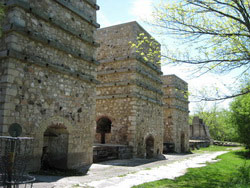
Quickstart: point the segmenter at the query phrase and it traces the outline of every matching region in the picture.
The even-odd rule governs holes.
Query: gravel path
[[[91,165],[87,175],[83,176],[65,177],[57,177],[41,176],[37,176],[37,179],[40,180],[40,183],[35,183],[34,188],[46,187],[47,188],[59,188],[84,187],[107,188],[105,187],[114,188],[129,188],[134,185],[138,185],[144,183],[167,178],[169,179],[173,179],[182,175],[186,173],[187,168],[193,168],[205,166],[205,162],[215,162],[215,158],[220,155],[226,153],[224,150],[219,152],[212,152],[200,154],[196,154],[180,155],[176,154],[170,155],[165,155],[166,159],[164,160],[152,161],[144,159],[118,160],[109,161],[101,163]]]

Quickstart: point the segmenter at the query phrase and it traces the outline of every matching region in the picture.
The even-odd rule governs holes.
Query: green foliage
[[[176,39],[180,39],[181,43],[185,49],[184,51],[177,52],[175,48],[173,52],[169,50],[165,56],[169,62],[175,63],[185,63],[197,65],[204,73],[211,71],[218,73],[222,73],[241,68],[243,74],[249,68],[250,50],[250,1],[248,0],[180,0],[176,1],[168,0],[166,1],[161,1],[161,3],[156,9],[154,15],[156,21],[152,24],[161,30],[161,34],[168,36],[172,34]]]
[[[231,182],[227,183],[226,186],[229,187],[235,187],[235,188],[239,187],[243,187],[246,186],[244,187],[250,186],[250,165],[247,165],[246,163],[242,166],[238,167],[238,171],[233,174]]]
[[[233,123],[237,128],[237,129],[239,136],[239,141],[247,145],[250,150],[250,138],[249,140],[250,132],[250,92],[249,94],[237,97],[238,98],[235,98],[230,107],[232,111],[231,118],[231,119]]]
[[[137,37],[136,42],[131,42],[130,40],[129,44],[131,45],[131,48],[134,48],[139,56],[143,57],[145,61],[156,62],[156,63],[160,63],[161,53],[160,44],[152,37],[144,33],[140,33]]]
[[[145,43],[150,45],[155,44],[143,36],[139,36],[138,41],[130,44],[136,49],[137,53],[143,56],[145,60],[151,60],[152,56],[161,56],[161,60],[173,65],[184,64],[193,65],[187,67],[194,72],[192,76],[196,75],[200,76],[208,72],[219,74],[224,73],[228,73],[233,70],[238,69],[237,73],[239,77],[246,76],[249,70],[250,56],[250,0],[244,0],[179,0],[175,1],[171,0],[162,1],[155,9],[153,15],[155,20],[149,24],[155,28],[155,30],[161,36],[166,36],[167,42],[164,51],[160,53],[159,49],[149,48],[145,49]],[[208,96],[200,96],[200,93],[195,97],[202,101],[210,101],[221,100],[235,97],[243,94],[250,93],[250,89],[244,91],[230,90],[232,93],[227,95],[217,91],[216,89],[214,97]]]
[[[246,188],[250,186],[249,175],[249,171],[250,159],[243,158],[242,152],[237,151],[233,151],[222,155],[217,158],[221,160],[219,162],[213,163],[201,168],[196,168],[188,169],[188,172],[183,176],[177,178],[173,180],[166,179],[158,181],[143,184],[135,187],[140,188],[154,187],[161,188],[165,187],[174,188],[215,188],[242,187]],[[235,181],[231,180],[235,179]]]
[[[233,150],[234,147],[221,146],[211,145],[208,147],[202,147],[197,150],[192,150],[192,153],[202,153],[207,152],[222,151],[228,151]]]

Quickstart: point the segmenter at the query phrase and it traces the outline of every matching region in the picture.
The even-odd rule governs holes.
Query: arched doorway
[[[104,117],[100,118],[97,122],[96,133],[99,133],[101,136],[101,144],[105,144],[106,143],[105,136],[107,133],[111,133],[111,127],[112,123],[110,119],[106,117]]]
[[[41,169],[67,169],[67,165],[68,147],[69,134],[66,127],[62,124],[58,123],[59,124],[54,124],[48,127],[45,131],[43,136],[44,140],[43,145],[43,151],[41,159]]]
[[[185,151],[185,135],[183,132],[181,135],[181,152],[184,153]]]
[[[149,136],[149,138],[148,136],[145,142],[146,142],[146,158],[149,158],[147,159],[152,158],[153,158],[154,154],[154,140],[153,136]]]

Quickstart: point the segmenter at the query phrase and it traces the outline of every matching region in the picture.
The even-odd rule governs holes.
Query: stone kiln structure
[[[97,51],[97,60],[101,63],[98,67],[98,80],[102,83],[97,86],[96,117],[97,125],[95,139],[95,143],[99,143],[127,145],[133,147],[133,156],[140,157],[153,157],[162,153],[163,131],[162,100],[162,90],[161,92],[162,83],[160,77],[162,73],[159,65],[155,64],[158,60],[156,57],[154,62],[146,61],[143,56],[136,53],[136,49],[132,48],[130,42],[136,43],[138,35],[143,33],[150,39],[150,35],[136,22],[131,22],[97,30],[96,39],[100,46]]]
[[[3,35],[0,40],[0,135],[8,135],[8,128],[10,124],[15,123],[22,125],[23,129],[22,136],[30,136],[35,138],[34,153],[33,170],[40,170],[41,158],[50,166],[58,168],[75,168],[92,163],[92,146],[94,134],[95,116],[96,71],[98,63],[92,58],[97,44],[94,40],[93,33],[99,25],[96,22],[96,11],[98,7],[95,0],[74,0],[70,1],[60,0],[46,0],[42,1],[26,0],[0,0],[0,2],[6,5],[6,15],[3,25]]]
[[[33,154],[32,171],[50,167],[65,169],[77,168],[91,164],[93,160],[93,143],[99,144],[94,151],[94,160],[99,160],[99,155],[103,155],[103,159],[125,158],[135,157],[150,158],[162,154],[164,144],[174,144],[174,151],[179,152],[188,151],[188,102],[184,95],[187,90],[187,84],[174,75],[162,76],[160,65],[156,63],[160,58],[156,55],[150,60],[146,59],[142,53],[138,54],[129,42],[137,43],[139,35],[143,33],[145,37],[152,38],[138,23],[132,22],[101,29],[94,34],[99,26],[96,22],[96,11],[98,7],[95,0],[46,0],[42,1],[24,0],[0,0],[6,7],[6,15],[2,24],[3,34],[0,39],[0,135],[9,135],[8,130],[11,124],[16,123],[20,124],[23,128],[22,136],[34,137],[35,141]],[[147,51],[150,47],[145,43],[142,47]],[[155,41],[156,47],[161,45]],[[99,42],[101,46],[96,50]],[[107,158],[105,153],[110,153]]]
[[[209,129],[205,124],[202,119],[201,119],[197,116],[196,116],[193,118],[192,125],[190,125],[190,138],[189,143],[191,148],[192,147],[194,150],[195,148],[199,149],[201,147],[208,147],[212,141],[210,136]]]
[[[166,75],[162,76],[163,86],[163,90],[164,94],[163,99],[164,108],[163,106],[164,128],[165,126],[164,133],[164,152],[168,152],[172,150],[178,153],[181,152],[185,152],[189,151],[189,132],[188,117],[189,113],[188,106],[188,100],[187,95],[188,87],[187,83],[175,75]]]
[[[192,125],[190,125],[190,139],[193,140],[209,140],[211,139],[208,126],[206,126],[202,119],[201,119],[197,116],[196,116],[193,118]]]

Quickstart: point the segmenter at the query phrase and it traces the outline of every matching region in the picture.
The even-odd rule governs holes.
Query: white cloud
[[[131,7],[130,12],[130,14],[134,16],[137,19],[135,20],[142,21],[148,21],[152,20],[153,4],[153,0],[134,0]]]
[[[100,23],[101,27],[101,28],[106,27],[113,25],[112,23],[100,9],[98,12],[97,10],[97,22]]]
[[[108,18],[102,11],[98,11],[97,14],[97,23],[99,23],[101,28],[107,27],[120,24],[123,23],[123,22],[119,20],[113,21],[109,19]]]

